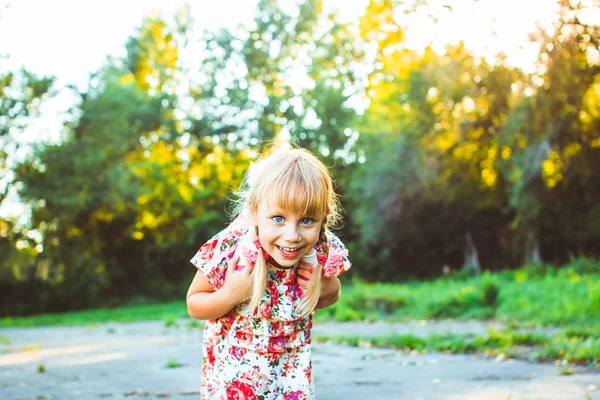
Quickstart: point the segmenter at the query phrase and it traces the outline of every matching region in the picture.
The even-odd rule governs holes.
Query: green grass
[[[168,359],[165,365],[165,368],[171,369],[174,368],[182,367],[183,365],[183,364],[173,359]]]
[[[379,320],[402,321],[420,319],[496,319],[507,323],[510,327],[541,325],[565,326],[570,328],[572,334],[585,329],[594,331],[595,338],[600,336],[600,326],[592,321],[600,321],[600,272],[579,272],[573,267],[557,269],[535,269],[530,267],[515,271],[506,271],[498,273],[485,273],[479,276],[462,278],[457,276],[429,281],[396,284],[370,283],[355,281],[344,285],[341,299],[333,306],[317,312],[315,319],[320,320],[356,321]],[[180,301],[162,304],[134,305],[108,309],[99,309],[57,314],[48,314],[36,316],[0,319],[0,327],[22,327],[52,325],[86,325],[107,322],[129,322],[145,320],[164,320],[166,326],[176,326],[178,318],[187,318],[186,304]]]
[[[594,330],[596,338],[600,336],[600,324],[592,322],[600,320],[600,273],[579,268],[575,265],[559,269],[532,267],[497,273],[487,273],[472,277],[453,276],[430,281],[416,281],[394,284],[361,282],[357,280],[344,284],[340,300],[333,306],[317,312],[315,319],[320,320],[355,321],[376,320],[402,321],[421,319],[494,319],[502,321],[512,327],[542,325],[565,326],[574,334],[583,329]],[[52,325],[87,325],[105,322],[129,322],[145,320],[163,320],[168,327],[176,326],[178,318],[188,318],[185,302],[179,301],[163,304],[133,305],[108,309],[99,309],[59,314],[47,314],[38,316],[0,319],[0,327],[22,327]]]
[[[351,346],[385,348],[389,348],[421,353],[426,352],[440,352],[452,354],[465,354],[480,353],[489,356],[496,356],[500,355],[532,361],[554,361],[571,365],[578,364],[595,367],[600,366],[600,342],[584,338],[567,338],[563,332],[550,337],[540,334],[507,330],[499,331],[490,329],[486,335],[462,334],[433,334],[426,337],[418,337],[411,335],[396,335],[366,338],[357,336],[331,336],[315,335],[314,340],[318,342],[332,342]],[[567,373],[569,369],[565,368],[563,374]]]
[[[497,319],[513,326],[529,326],[538,325],[569,326],[573,329],[594,329],[600,334],[600,327],[593,321],[600,321],[600,263],[596,269],[588,266],[584,268],[576,263],[570,266],[558,269],[546,267],[527,267],[519,270],[494,273],[484,273],[478,276],[464,277],[457,275],[430,281],[416,281],[399,284],[369,283],[356,280],[344,285],[341,299],[331,307],[317,312],[316,320],[361,321],[373,321],[382,320],[399,321],[429,319]]]
[[[107,309],[97,309],[73,312],[53,314],[48,314],[26,317],[4,318],[0,319],[0,327],[28,327],[54,325],[68,326],[79,325],[91,325],[109,322],[131,322],[149,320],[164,320],[167,326],[172,325],[177,318],[189,318],[185,302],[179,301],[170,303],[141,305],[136,305]]]

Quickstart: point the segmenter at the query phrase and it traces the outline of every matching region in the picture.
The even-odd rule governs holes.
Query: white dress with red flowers
[[[269,266],[267,287],[261,299],[255,316],[251,316],[244,309],[244,304],[238,306],[220,318],[207,321],[204,332],[201,399],[219,400],[242,399],[267,400],[307,400],[315,398],[310,352],[312,317],[299,315],[294,309],[301,297],[301,290],[297,283],[295,269],[277,269]],[[244,239],[249,230],[250,224],[247,218],[239,217],[228,227],[203,245],[191,260],[192,264],[205,274],[216,290],[222,287],[228,263],[240,242]],[[323,257],[321,245],[314,246],[327,275],[338,275],[349,269],[351,265],[347,258],[347,251],[341,241],[328,231],[329,259]]]

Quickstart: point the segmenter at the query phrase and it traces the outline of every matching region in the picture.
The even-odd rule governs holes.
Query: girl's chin
[[[277,257],[272,257],[276,263],[280,265],[282,267],[291,267],[295,266],[298,262],[299,258],[291,259],[279,256]]]

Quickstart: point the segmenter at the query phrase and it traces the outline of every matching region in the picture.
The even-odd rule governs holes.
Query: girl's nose
[[[289,242],[297,242],[301,239],[298,231],[296,226],[290,225],[288,229],[287,228],[284,234],[283,239]]]

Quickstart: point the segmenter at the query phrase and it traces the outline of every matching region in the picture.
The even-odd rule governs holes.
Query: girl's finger
[[[238,264],[240,259],[241,258],[237,255],[231,258],[228,264],[228,270],[238,270]]]
[[[304,266],[298,266],[298,271],[304,272],[307,274],[311,274],[315,271],[315,267],[313,265],[307,264],[302,265]]]
[[[313,267],[314,267],[315,264],[305,263],[307,262],[301,261],[298,266],[299,269],[307,269],[307,270]]]
[[[247,266],[245,268],[245,272],[246,270],[248,274],[251,274],[253,271],[255,264],[256,263],[249,262]]]

